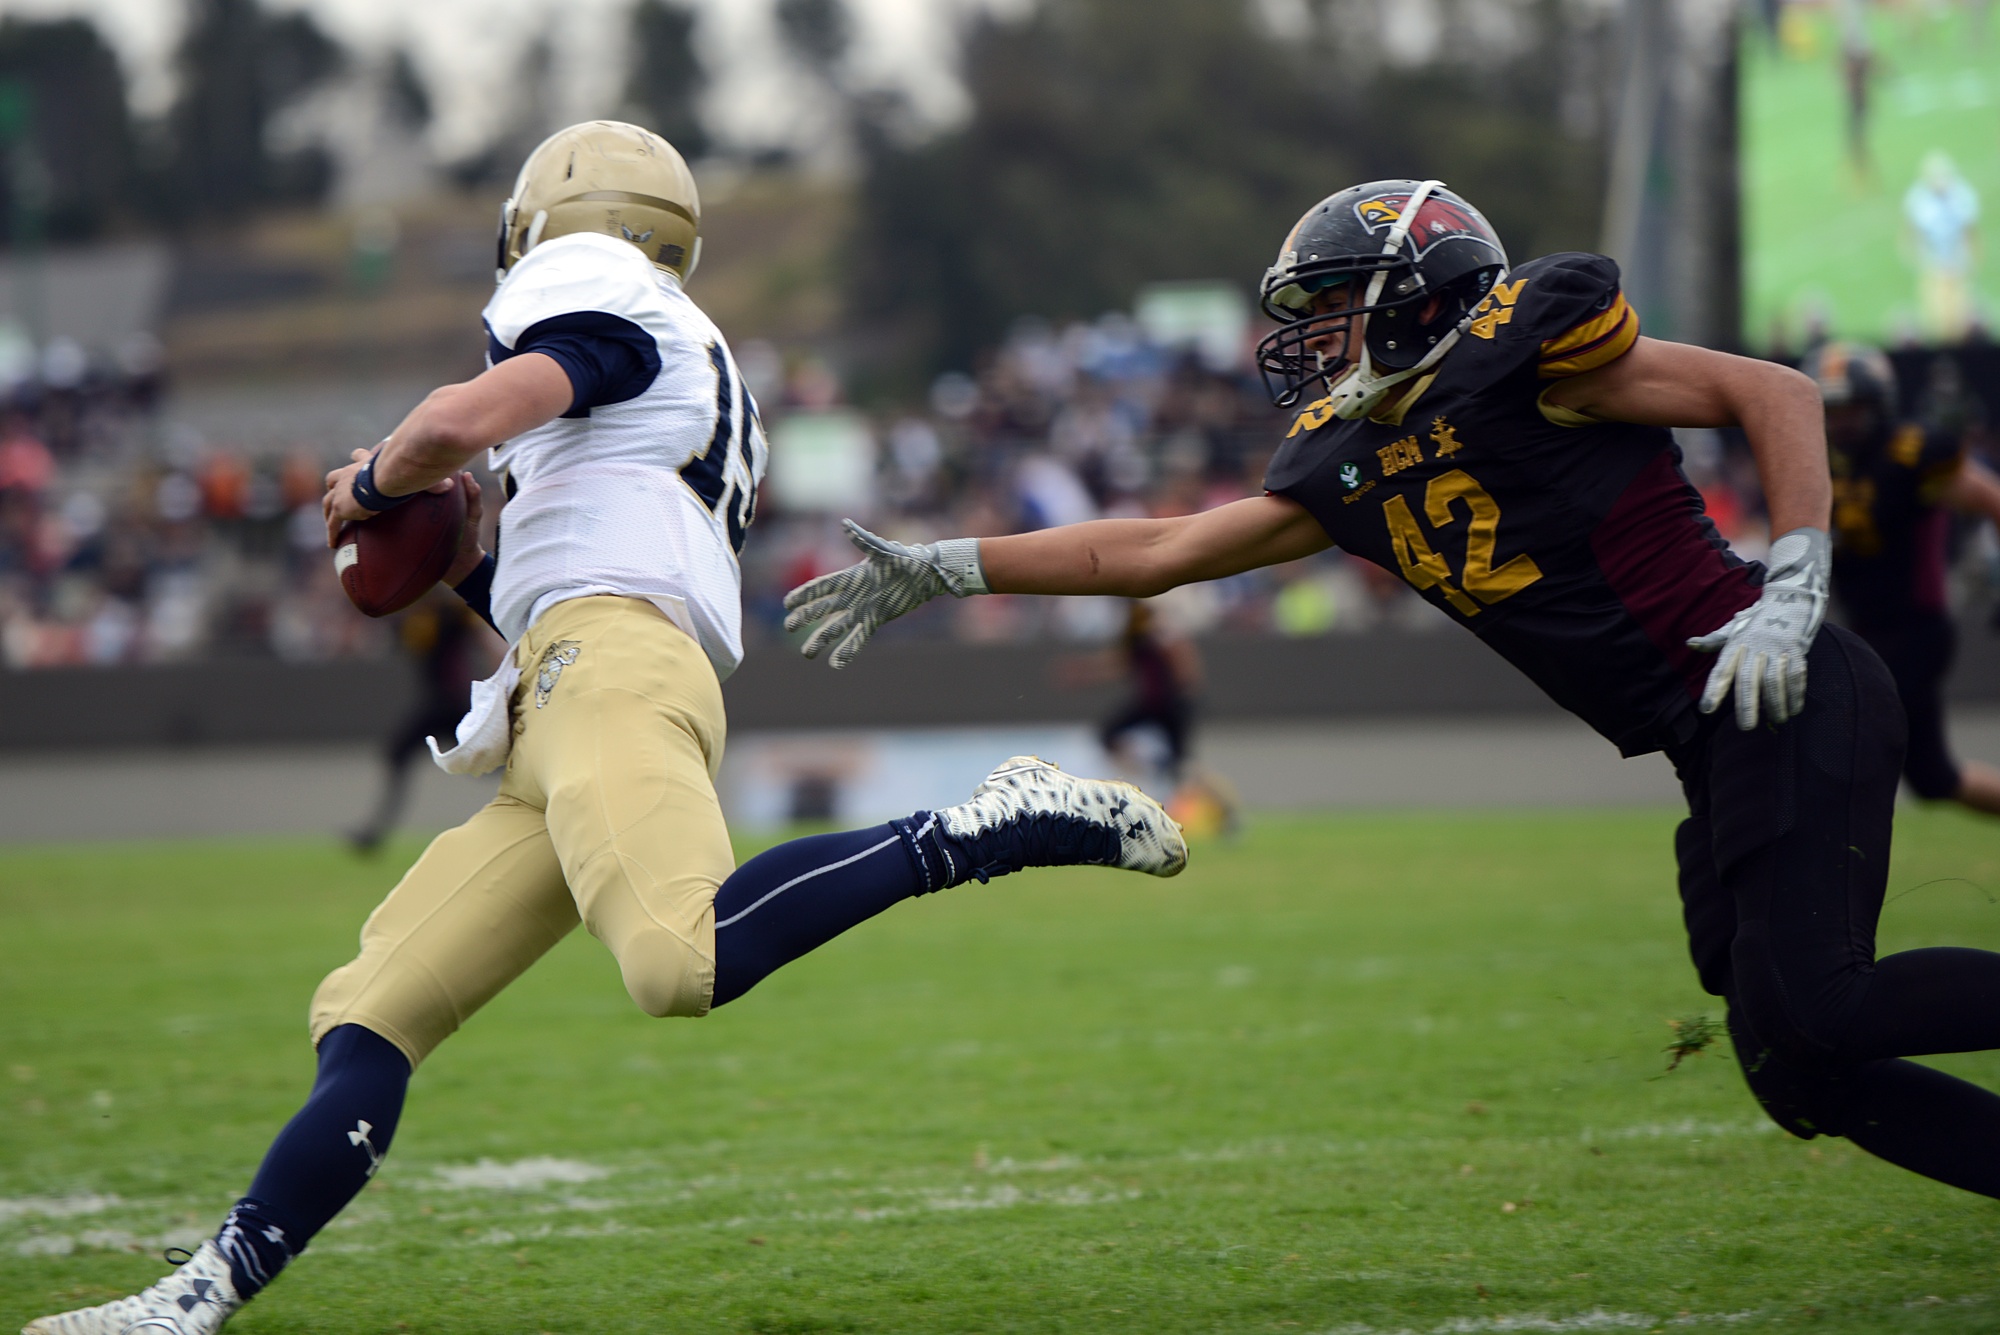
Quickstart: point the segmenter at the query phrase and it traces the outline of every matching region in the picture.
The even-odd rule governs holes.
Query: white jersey
[[[619,240],[583,232],[543,242],[513,266],[483,312],[495,360],[512,355],[525,331],[558,315],[602,313],[636,325],[655,340],[660,368],[644,391],[622,402],[594,407],[585,416],[558,418],[491,450],[492,466],[505,475],[510,499],[502,513],[491,605],[496,625],[514,641],[548,608],[567,599],[606,593],[647,598],[698,641],[720,677],[727,677],[742,660],[740,551],[769,454],[756,408],[716,327],[670,276],[655,268],[636,247]]]

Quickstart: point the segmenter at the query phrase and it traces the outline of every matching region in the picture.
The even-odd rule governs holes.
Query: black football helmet
[[[1325,384],[1340,418],[1365,415],[1393,386],[1434,366],[1457,340],[1475,308],[1507,271],[1509,261],[1497,234],[1481,213],[1437,181],[1384,180],[1351,187],[1322,200],[1297,221],[1261,284],[1262,308],[1282,325],[1260,343],[1255,356],[1277,407],[1292,407],[1310,385]],[[1345,355],[1335,363],[1308,347],[1309,342],[1346,331]],[[1337,311],[1315,312],[1315,299],[1322,291],[1349,286],[1349,304]]]
[[[1814,380],[1819,389],[1823,403],[1830,407],[1853,403],[1873,404],[1885,421],[1893,420],[1897,412],[1897,382],[1893,368],[1886,355],[1877,348],[1853,342],[1835,341],[1823,344],[1806,355],[1800,369]]]

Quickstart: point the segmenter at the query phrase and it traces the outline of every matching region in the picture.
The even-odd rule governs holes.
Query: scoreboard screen
[[[2000,325],[2000,233],[2000,7],[1991,0],[1755,0],[1742,8],[1741,93],[1745,344],[1753,350],[1793,350],[1823,335],[1896,346],[1956,344]]]

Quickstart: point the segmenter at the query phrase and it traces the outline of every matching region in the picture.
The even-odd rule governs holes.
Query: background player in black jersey
[[[1937,948],[1874,958],[1905,727],[1889,672],[1858,636],[1821,623],[1827,599],[1831,490],[1819,392],[1806,376],[1775,365],[1642,337],[1608,258],[1557,254],[1513,268],[1486,219],[1435,181],[1380,181],[1331,195],[1299,220],[1262,284],[1266,310],[1282,323],[1258,352],[1281,406],[1323,389],[1299,414],[1266,474],[1267,494],[1178,519],[1108,520],[980,541],[973,566],[850,528],[864,561],[792,591],[792,626],[819,622],[804,651],[847,663],[880,623],[941,592],[1147,595],[1340,546],[1393,570],[1630,755],[1667,750],[1690,804],[1675,843],[1691,952],[1705,988],[1724,998],[1745,1078],[1769,1114],[1798,1136],[1843,1135],[1893,1163],[1971,1190],[2000,1197],[2000,1097],[1903,1057],[2000,1047],[2000,954]],[[1776,540],[1768,570],[1745,564],[1714,533],[1666,427],[1741,427],[1756,459]],[[1734,693],[1733,725],[1718,709]]]
[[[1861,345],[1834,341],[1808,355],[1802,369],[1816,381],[1825,406],[1833,490],[1832,593],[1845,621],[1879,653],[1894,679],[1909,725],[1903,775],[1917,795],[1928,800],[1953,800],[1976,810],[2000,815],[2000,769],[1954,758],[1945,735],[1943,685],[1955,648],[1955,631],[1947,605],[1946,577],[1950,511],[1983,516],[2000,523],[2000,479],[1967,455],[1962,437],[1899,419],[1894,371],[1881,351]]]
[[[1239,812],[1232,784],[1193,759],[1193,737],[1203,670],[1199,649],[1189,636],[1169,626],[1147,601],[1129,600],[1126,624],[1116,644],[1102,654],[1076,661],[1062,675],[1066,684],[1079,685],[1123,679],[1130,683],[1131,696],[1098,727],[1099,744],[1128,773],[1138,774],[1149,768],[1134,740],[1149,731],[1157,732],[1164,747],[1156,772],[1172,793],[1166,807],[1187,832],[1232,835],[1239,830]]]
[[[440,587],[401,617],[396,628],[399,646],[415,673],[419,696],[389,738],[383,754],[383,789],[368,821],[348,834],[350,845],[361,854],[374,854],[400,819],[408,793],[411,764],[427,752],[427,737],[451,737],[469,708],[473,681],[486,675],[493,655],[481,652],[486,626],[466,604]]]

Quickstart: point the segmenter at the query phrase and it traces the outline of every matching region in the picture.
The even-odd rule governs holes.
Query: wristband
[[[960,598],[989,592],[979,555],[978,539],[948,539],[933,544],[936,554],[935,567],[949,592]]]
[[[380,454],[379,450],[372,455],[355,475],[351,483],[351,491],[356,503],[366,509],[377,513],[391,509],[413,498],[417,493],[393,496],[386,495],[379,491],[374,480],[374,469]]]

